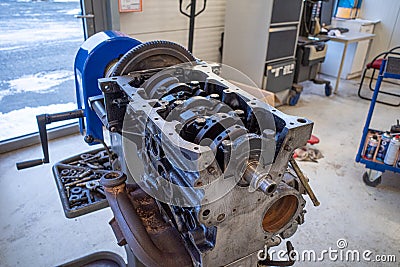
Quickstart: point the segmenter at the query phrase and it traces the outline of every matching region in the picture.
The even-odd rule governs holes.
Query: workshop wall
[[[369,54],[368,60],[370,60],[378,54],[384,51],[386,51],[395,46],[400,46],[400,1],[398,0],[382,0],[378,1],[374,0],[363,0],[362,7],[360,11],[360,17],[365,19],[372,20],[378,19],[381,20],[381,23],[377,24],[374,32],[376,36],[373,41]]]
[[[143,41],[160,40],[169,40],[179,43],[187,48],[188,38],[189,18],[183,15],[179,11],[179,0],[171,1],[172,0],[165,1],[143,0],[143,12],[123,13],[120,14],[120,27],[121,31],[128,34],[132,37]],[[221,43],[221,34],[224,28],[224,24],[226,0],[215,0],[211,1],[207,1],[207,7],[205,11],[196,18],[193,54],[198,58],[209,61],[220,62],[221,58],[219,50]],[[198,0],[197,6],[196,10],[200,10],[204,1]],[[191,1],[184,1],[185,7]]]

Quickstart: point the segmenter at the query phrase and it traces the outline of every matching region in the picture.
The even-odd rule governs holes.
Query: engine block
[[[103,93],[107,120],[106,125],[111,132],[113,150],[117,152],[119,161],[114,168],[121,170],[128,175],[128,181],[133,182],[147,195],[154,200],[161,217],[172,225],[180,242],[190,257],[190,266],[258,266],[257,252],[265,246],[270,247],[278,245],[282,239],[294,235],[298,225],[304,223],[305,190],[297,175],[288,165],[294,150],[304,145],[311,135],[313,123],[306,119],[287,115],[277,110],[219,76],[221,68],[198,61],[161,69],[150,69],[130,72],[126,75],[99,79],[99,86]],[[142,255],[137,255],[140,261],[149,262]],[[112,208],[113,199],[110,193],[108,199]],[[105,186],[109,193],[115,188]],[[146,224],[146,218],[141,217],[142,223]],[[167,261],[158,264],[165,267]]]

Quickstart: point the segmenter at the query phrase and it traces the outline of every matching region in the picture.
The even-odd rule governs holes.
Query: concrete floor
[[[316,208],[311,205],[308,197],[306,220],[291,240],[296,250],[300,251],[313,249],[318,253],[325,249],[337,249],[336,243],[339,238],[347,239],[348,249],[369,250],[374,254],[394,254],[397,258],[397,263],[386,264],[370,263],[359,263],[324,260],[325,266],[400,266],[400,175],[384,173],[382,184],[376,188],[367,187],[361,179],[366,168],[354,161],[368,108],[370,102],[359,99],[356,95],[357,81],[342,81],[338,95],[328,97],[324,97],[323,88],[306,82],[306,88],[297,106],[279,108],[284,112],[295,115],[307,117],[315,122],[314,132],[322,141],[317,146],[325,156],[319,163],[301,162],[300,165],[309,178],[312,186],[321,203],[320,207]],[[112,216],[111,210],[106,209],[74,219],[65,219],[53,178],[50,164],[16,172],[15,162],[40,157],[41,153],[39,145],[0,155],[0,230],[0,266],[53,266],[93,252],[104,250],[112,251],[126,257],[123,249],[117,246],[114,236],[108,222]],[[50,147],[52,163],[89,149],[78,134],[51,142]],[[399,117],[399,109],[378,105],[374,113],[373,127],[380,129],[388,129]],[[321,263],[298,262],[295,266],[321,266]]]

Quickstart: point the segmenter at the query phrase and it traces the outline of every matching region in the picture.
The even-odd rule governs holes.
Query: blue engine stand
[[[114,31],[106,31],[95,34],[85,41],[80,48],[76,56],[74,66],[76,94],[78,109],[84,109],[84,118],[80,118],[80,129],[81,133],[103,141],[103,126],[100,120],[93,110],[89,109],[88,98],[102,94],[98,87],[98,78],[104,78],[108,67],[114,62],[131,49],[142,43],[122,33]],[[95,142],[90,143],[94,144]]]

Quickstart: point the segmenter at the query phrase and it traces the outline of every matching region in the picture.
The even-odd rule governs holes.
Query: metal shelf
[[[356,158],[356,162],[360,163],[365,164],[366,168],[380,172],[391,171],[396,173],[400,173],[400,168],[382,163],[366,159],[362,156],[364,149],[368,133],[373,130],[369,128],[376,103],[381,84],[384,78],[399,79],[400,81],[400,70],[398,66],[400,62],[400,58],[389,57],[389,58],[383,60],[372,98],[365,125],[363,130],[363,134],[361,140],[358,152]]]

